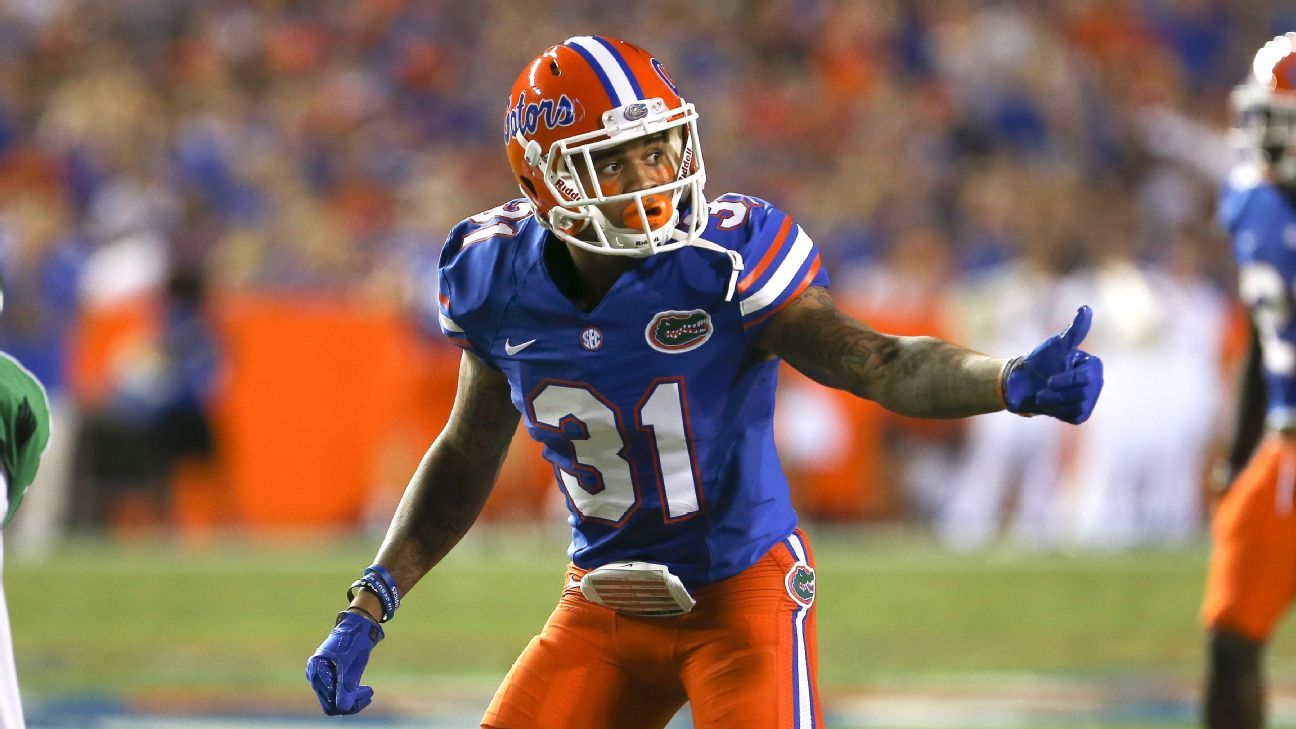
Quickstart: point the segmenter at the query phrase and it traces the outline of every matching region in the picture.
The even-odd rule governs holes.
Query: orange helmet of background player
[[[705,176],[693,105],[683,100],[661,63],[644,50],[625,41],[602,36],[577,36],[550,48],[527,65],[513,85],[506,108],[505,139],[510,166],[538,221],[561,239],[597,253],[643,256],[692,244],[699,239],[708,219],[703,191]],[[672,153],[675,169],[673,179],[638,190],[599,190],[593,156],[610,148],[659,134]],[[598,206],[621,208],[624,227],[613,226]]]
[[[1250,75],[1232,92],[1231,103],[1235,116],[1235,127],[1246,147],[1260,152],[1278,182],[1296,184],[1296,33],[1290,32],[1268,41],[1255,55]]]

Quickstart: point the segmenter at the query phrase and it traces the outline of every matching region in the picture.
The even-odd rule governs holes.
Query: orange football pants
[[[1213,544],[1202,611],[1203,622],[1212,629],[1228,629],[1256,641],[1267,640],[1296,593],[1296,509],[1293,504],[1296,493],[1296,442],[1270,434],[1260,445],[1245,469],[1221,499],[1212,522]]]
[[[587,601],[576,586],[567,587],[540,635],[532,639],[499,688],[482,721],[483,729],[662,729],[686,700],[690,702],[695,729],[817,729],[823,725],[816,679],[817,655],[813,601],[813,557],[804,535],[799,530],[775,546],[756,564],[734,577],[692,590],[697,606],[687,615],[663,618],[631,617]],[[567,572],[568,583],[585,572],[573,566]]]

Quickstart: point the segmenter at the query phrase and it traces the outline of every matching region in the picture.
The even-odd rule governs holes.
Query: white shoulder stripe
[[[813,242],[798,225],[796,229],[796,237],[788,253],[769,280],[760,288],[740,302],[740,309],[744,317],[764,309],[782,294],[813,251]]]
[[[459,326],[449,317],[444,314],[438,313],[440,326],[446,331],[451,332],[462,333],[464,330]]]
[[[616,106],[621,106],[632,102],[638,99],[624,70],[618,62],[606,48],[591,36],[577,36],[570,39],[566,42],[578,45],[597,61],[602,71],[612,85],[618,97],[614,102]]]

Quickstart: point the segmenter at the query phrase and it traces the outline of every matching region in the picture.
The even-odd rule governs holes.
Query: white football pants
[[[24,729],[25,725],[18,687],[17,677],[13,654],[13,643],[3,589],[3,540],[0,538],[0,729]],[[8,479],[4,469],[0,467],[0,519],[7,511],[7,499]]]

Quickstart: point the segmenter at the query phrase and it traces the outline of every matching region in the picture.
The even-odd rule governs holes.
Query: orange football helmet
[[[1235,117],[1234,126],[1244,145],[1259,152],[1279,182],[1296,183],[1296,32],[1290,32],[1268,41],[1256,54],[1250,76],[1231,93],[1231,104]]]
[[[562,240],[592,251],[612,255],[646,256],[697,242],[707,224],[707,206],[703,194],[705,173],[696,124],[698,116],[693,104],[684,101],[660,62],[643,49],[622,40],[601,36],[576,36],[550,48],[527,65],[513,85],[506,108],[505,137],[509,163],[539,222]],[[594,155],[620,144],[662,134],[676,168],[672,179],[637,191],[600,190]],[[598,206],[623,205],[623,227],[615,227]]]

